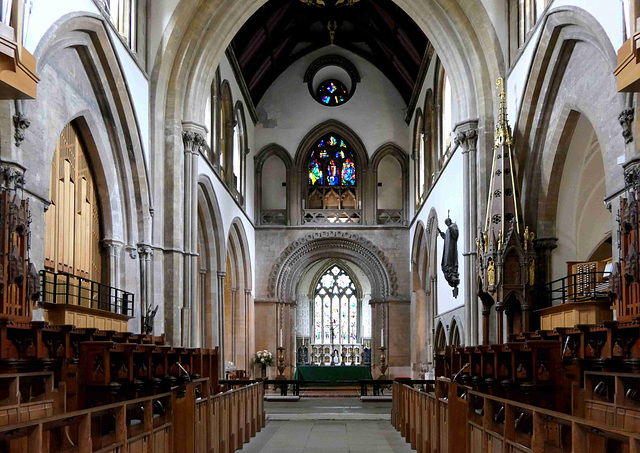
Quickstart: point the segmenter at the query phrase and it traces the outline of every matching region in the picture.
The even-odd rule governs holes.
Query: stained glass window
[[[314,337],[316,343],[329,344],[357,344],[359,339],[358,299],[354,282],[344,269],[338,266],[333,266],[322,275],[316,285],[314,301]]]
[[[309,185],[328,186],[355,186],[356,182],[356,163],[354,155],[347,143],[335,134],[329,134],[321,139],[311,152],[309,159]]]
[[[320,84],[317,91],[317,100],[322,104],[328,106],[337,106],[342,104],[348,100],[348,92],[345,86],[342,82],[335,80],[328,80]]]

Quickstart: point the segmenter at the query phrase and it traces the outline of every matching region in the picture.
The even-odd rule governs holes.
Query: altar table
[[[348,380],[356,381],[366,379],[372,379],[371,370],[369,366],[297,366],[293,379],[308,380],[330,380],[332,385],[337,385],[337,381]]]

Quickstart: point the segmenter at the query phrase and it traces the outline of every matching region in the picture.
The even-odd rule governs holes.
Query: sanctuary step
[[[265,401],[266,420],[373,420],[390,420],[391,403],[387,401],[369,402],[363,402],[358,398],[315,398],[311,399],[300,399],[297,403]]]

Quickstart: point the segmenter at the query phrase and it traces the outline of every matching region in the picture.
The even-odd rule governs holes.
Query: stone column
[[[231,289],[231,302],[230,300],[231,308],[231,354],[232,360],[236,366],[239,365],[235,362],[237,361],[236,354],[236,331],[237,305],[237,301],[236,297],[237,293],[237,289],[233,287]]]
[[[478,318],[479,314],[478,299],[475,289],[476,275],[475,256],[476,252],[475,241],[477,214],[476,169],[476,154],[478,133],[477,129],[478,121],[469,121],[457,125],[454,132],[454,137],[455,144],[461,147],[463,156],[463,194],[464,216],[464,249],[463,253],[464,265],[465,313],[466,332],[467,332],[466,344],[471,345],[478,344]]]
[[[555,248],[557,248],[557,244],[558,238],[552,237],[547,237],[545,238],[539,238],[534,240],[534,247],[537,254],[537,263],[535,275],[537,280],[536,285],[543,285],[546,283],[551,281],[552,271],[552,253]]]
[[[213,317],[211,316],[208,320],[206,316],[207,286],[207,276],[208,270],[202,267],[199,271],[198,304],[201,308],[202,314],[198,331],[198,336],[201,337],[198,346],[204,348],[210,348],[212,344],[208,342],[208,337],[207,337],[204,323],[209,322],[213,322]],[[211,335],[212,339],[213,335]]]
[[[120,241],[112,239],[106,239],[102,242],[108,251],[109,257],[109,285],[116,288],[120,288],[121,266],[121,254],[124,243]],[[141,294],[142,292],[142,283],[141,285]]]
[[[152,333],[155,327],[152,323],[150,326],[151,332],[144,332],[145,328],[144,320],[148,313],[152,312],[155,307],[151,307],[151,258],[153,254],[153,250],[149,245],[143,244],[138,244],[138,254],[140,265],[140,304],[142,327],[143,333]]]
[[[206,143],[206,127],[190,122],[183,122],[184,167],[184,272],[183,331],[182,339],[185,345],[195,346],[195,336],[192,328],[198,324],[197,296],[198,291],[197,246],[197,193],[198,161],[200,150]]]
[[[249,374],[251,370],[251,341],[253,337],[251,334],[251,325],[250,310],[251,298],[252,294],[251,290],[245,289],[244,292],[244,300],[245,322],[245,369]]]
[[[225,362],[224,345],[224,280],[227,272],[218,271],[217,276],[217,297],[218,325],[218,341],[217,345],[219,349],[219,363],[220,361],[219,373],[220,377],[224,379],[225,373],[224,366]]]

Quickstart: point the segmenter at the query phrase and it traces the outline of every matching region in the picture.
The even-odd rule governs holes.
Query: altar
[[[332,382],[328,385],[336,386],[338,381],[349,380],[356,381],[366,379],[372,379],[371,368],[368,366],[297,366],[293,379],[299,379],[303,381],[324,380],[328,380]]]

